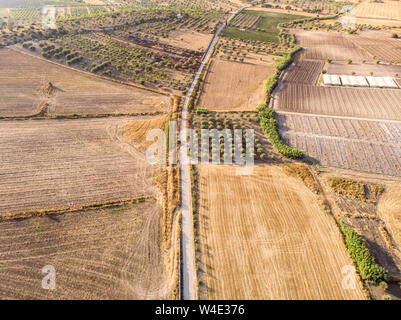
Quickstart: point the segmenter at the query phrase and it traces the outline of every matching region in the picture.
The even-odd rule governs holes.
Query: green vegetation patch
[[[261,126],[269,140],[276,149],[279,152],[283,155],[289,158],[296,159],[304,157],[305,154],[301,151],[295,148],[293,148],[283,143],[280,136],[278,132],[278,126],[277,121],[275,118],[275,111],[272,109],[266,106],[266,104],[261,104],[258,108],[260,123]]]
[[[345,238],[345,242],[349,253],[351,257],[357,266],[363,279],[364,279],[378,283],[382,281],[387,281],[388,277],[388,272],[380,266],[376,264],[373,257],[370,253],[363,238],[354,230],[350,227],[341,222],[341,229],[344,234]]]
[[[247,10],[243,11],[248,15],[261,17],[255,27],[250,30],[248,29],[240,30],[240,28],[229,26],[223,30],[223,36],[239,39],[244,41],[249,40],[267,42],[279,43],[278,34],[279,36],[280,31],[277,24],[293,21],[298,19],[305,18],[305,16],[297,15],[293,15],[281,13],[267,12],[261,11]]]

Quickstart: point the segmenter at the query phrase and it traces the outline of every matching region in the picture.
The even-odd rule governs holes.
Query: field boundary
[[[38,113],[33,115],[21,116],[14,116],[10,117],[4,116],[0,116],[0,121],[10,121],[21,120],[19,121],[28,120],[51,120],[74,119],[91,119],[95,118],[118,117],[129,117],[148,116],[152,116],[163,115],[167,113],[160,111],[156,111],[154,112],[130,113],[121,113],[111,114],[107,113],[103,114],[71,114],[45,115]]]
[[[58,215],[68,213],[86,211],[97,209],[101,209],[119,207],[124,206],[130,204],[135,204],[145,202],[146,200],[155,199],[155,197],[151,196],[142,196],[134,198],[105,202],[103,203],[97,203],[89,204],[77,207],[57,209],[53,209],[35,210],[31,211],[21,212],[10,214],[0,215],[0,222],[3,221],[18,219],[24,219],[34,217],[44,216],[51,215]]]

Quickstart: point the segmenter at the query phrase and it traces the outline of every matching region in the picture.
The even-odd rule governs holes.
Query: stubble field
[[[341,286],[341,269],[351,263],[347,255],[339,233],[332,219],[321,211],[312,192],[300,181],[284,174],[280,167],[255,167],[252,176],[235,176],[235,167],[206,165],[199,167],[200,204],[200,242],[202,261],[200,267],[204,272],[206,292],[206,298],[211,299],[363,299],[363,295],[358,286],[356,290],[344,290]]]
[[[274,73],[274,69],[272,64],[254,62],[254,63],[244,62],[233,62],[221,60],[215,57],[212,61],[207,74],[201,96],[199,100],[199,106],[214,111],[254,111],[256,106],[264,101],[264,83],[268,76]]]
[[[358,4],[355,9],[355,13],[356,17],[383,19],[395,20],[399,20],[401,23],[401,4],[399,1],[385,0],[378,2],[368,1],[370,0],[366,0]]]
[[[157,201],[150,199],[143,203],[108,209],[103,209],[0,222],[1,238],[2,245],[0,251],[0,295],[2,299],[167,299],[171,289],[163,263],[163,253],[161,249],[161,208]],[[46,290],[42,289],[42,278],[46,275],[41,273],[42,267],[52,264],[56,273],[56,290]]]
[[[123,85],[59,66],[37,58],[9,49],[0,49],[0,91],[5,93],[0,98],[0,116],[23,116],[37,114],[44,103],[49,104],[46,111],[50,114],[101,114],[167,112],[171,101],[168,96],[133,87]],[[53,89],[50,95],[44,91],[50,81],[53,85]]]
[[[133,118],[109,119],[14,121],[2,121],[0,128],[0,135],[1,163],[0,174],[2,178],[0,189],[0,214],[3,215],[34,210],[60,209],[150,195],[155,194],[155,186],[152,180],[156,175],[156,167],[150,165],[146,160],[144,151],[127,137],[127,125],[132,126]]]

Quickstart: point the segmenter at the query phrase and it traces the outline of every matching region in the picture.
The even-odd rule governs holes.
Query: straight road
[[[186,96],[183,107],[181,121],[180,140],[182,144],[180,152],[181,172],[182,202],[182,231],[183,275],[183,296],[184,300],[193,300],[197,299],[197,290],[195,264],[194,235],[193,224],[192,204],[191,199],[191,186],[189,165],[190,165],[188,154],[187,138],[186,136],[187,110],[191,95],[203,69],[211,55],[216,44],[220,33],[233,17],[246,7],[244,7],[232,13],[228,19],[217,30],[211,42],[199,68],[196,74],[193,82]]]

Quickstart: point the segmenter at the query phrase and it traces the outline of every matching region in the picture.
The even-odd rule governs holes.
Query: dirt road
[[[195,261],[193,222],[191,203],[191,186],[189,166],[188,148],[186,134],[187,112],[188,105],[192,93],[204,67],[211,55],[214,47],[217,42],[219,35],[229,21],[238,13],[246,7],[244,7],[232,13],[225,23],[220,26],[216,32],[203,59],[198,71],[195,76],[194,80],[186,96],[182,112],[180,139],[182,143],[180,152],[181,166],[182,206],[182,225],[183,269],[183,296],[184,300],[192,300],[197,299]]]

